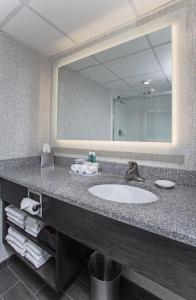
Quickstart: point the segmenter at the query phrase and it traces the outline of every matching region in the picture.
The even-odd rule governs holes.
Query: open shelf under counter
[[[8,180],[0,178],[1,187],[0,194],[2,201],[2,232],[3,242],[11,249],[14,254],[30,268],[52,288],[57,292],[61,292],[64,287],[78,272],[84,260],[89,257],[92,250],[87,247],[68,235],[66,235],[55,227],[55,216],[48,223],[45,217],[41,219],[39,217],[33,216],[34,218],[41,220],[49,226],[54,229],[55,238],[54,249],[36,237],[34,237],[18,226],[7,219],[7,217],[5,209],[7,205],[11,204],[20,210],[20,203],[23,198],[28,196],[28,189],[24,186],[20,185]],[[48,262],[38,269],[33,266],[28,260],[19,254],[6,242],[6,237],[10,225],[24,236],[46,251],[52,256]],[[43,204],[43,209],[46,210],[47,206],[47,202]]]
[[[6,246],[18,257],[27,265],[45,282],[54,290],[57,291],[56,283],[55,278],[56,278],[55,271],[56,273],[55,259],[51,257],[44,265],[39,268],[35,268],[32,263],[29,262],[26,258],[22,256],[14,249],[8,244],[10,243],[5,242]]]
[[[48,246],[37,238],[33,236],[28,233],[23,229],[18,226],[10,221],[6,219],[5,222],[7,225],[12,227],[22,234],[27,238],[33,242],[41,248],[48,252],[48,253],[54,257],[56,257],[56,251]]]

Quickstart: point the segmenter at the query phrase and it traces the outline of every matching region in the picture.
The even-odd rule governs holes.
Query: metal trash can
[[[118,300],[119,298],[119,283],[121,271],[121,266],[120,264],[105,256],[99,253],[97,253],[92,255],[89,264],[89,268],[91,280],[90,295],[90,300]]]

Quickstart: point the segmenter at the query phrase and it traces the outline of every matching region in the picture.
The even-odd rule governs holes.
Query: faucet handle
[[[139,171],[137,162],[133,161],[130,161],[128,162],[129,168],[126,173],[125,175],[125,179],[129,181],[130,180],[134,180],[142,182],[146,181],[143,179],[145,178],[143,178],[139,175]]]
[[[137,162],[133,161],[128,161],[129,168],[134,171],[137,172],[138,172],[138,166]]]
[[[137,165],[137,162],[133,161],[128,161],[129,166],[131,164]]]

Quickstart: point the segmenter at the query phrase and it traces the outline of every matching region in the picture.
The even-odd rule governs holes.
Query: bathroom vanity
[[[1,196],[4,207],[7,202],[19,207],[23,197],[27,196],[29,188],[42,193],[42,221],[56,229],[56,238],[57,248],[54,254],[55,259],[52,267],[46,265],[42,274],[38,269],[37,273],[58,291],[67,280],[66,273],[68,269],[67,263],[70,262],[70,250],[72,246],[83,257],[84,252],[83,245],[102,253],[125,265],[187,299],[195,299],[196,291],[196,224],[195,220],[196,212],[195,196],[196,192],[196,187],[178,185],[172,190],[161,190],[154,186],[152,180],[147,180],[143,183],[129,183],[133,185],[146,189],[156,194],[159,200],[153,203],[145,204],[129,204],[110,202],[96,197],[88,192],[88,188],[98,184],[108,183],[125,184],[124,177],[116,174],[104,173],[89,178],[71,174],[68,167],[56,165],[54,169],[43,170],[39,166],[29,167],[18,167],[0,167],[1,187]],[[4,238],[8,224],[4,216]]]

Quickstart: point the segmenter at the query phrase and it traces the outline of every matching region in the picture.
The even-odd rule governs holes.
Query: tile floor
[[[22,262],[17,258],[13,258],[9,264],[0,270],[0,299],[3,300],[57,300],[89,300],[89,279],[88,272],[84,270],[78,275],[78,277],[69,284],[61,295],[58,295],[51,289],[34,273]],[[121,281],[121,285],[120,300],[158,300],[158,298],[135,286],[127,284],[126,280]]]

